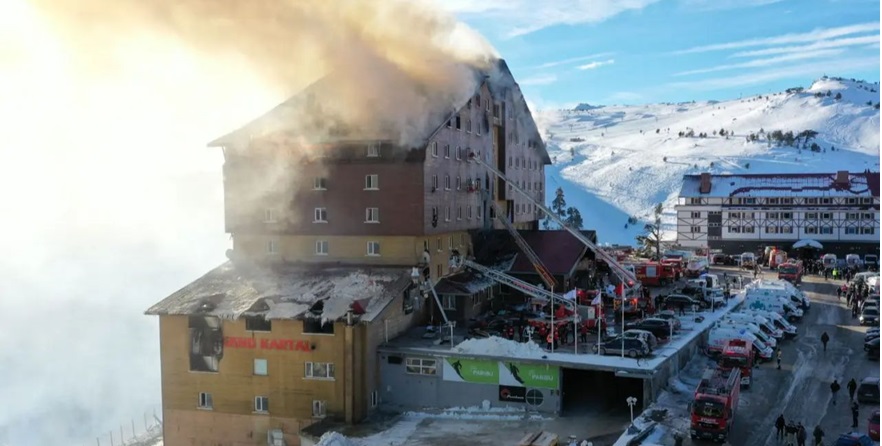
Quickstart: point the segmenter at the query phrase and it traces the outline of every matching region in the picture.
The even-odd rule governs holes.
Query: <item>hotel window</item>
[[[867,220],[874,220],[874,217],[872,213],[865,213],[863,214],[862,215],[862,219]]]
[[[808,226],[804,228],[805,235],[806,234],[817,234],[818,232],[818,227],[814,226]]]
[[[314,185],[313,189],[316,190],[326,190],[327,188],[327,179],[322,177],[315,177],[314,180]]]
[[[368,241],[367,244],[367,255],[370,256],[380,256],[380,243],[377,241]]]
[[[437,190],[438,188],[438,179],[437,175],[433,175],[432,178],[432,186],[433,190]]]
[[[277,222],[276,214],[276,210],[271,208],[267,208],[269,209],[265,209],[264,222],[267,223],[273,223]]]
[[[258,413],[268,413],[269,411],[268,400],[268,396],[256,396],[254,399],[254,411]]]
[[[327,221],[327,212],[326,208],[315,208],[314,211],[314,223],[326,223]]]
[[[460,176],[457,176],[456,179],[456,188],[457,190],[461,190],[462,185],[462,181]]]
[[[512,157],[508,157],[508,167],[513,167],[513,159]]]
[[[776,205],[779,203],[779,199],[777,198],[767,198],[766,203],[772,205]]]
[[[691,218],[696,219],[701,218],[701,212],[691,212]]]
[[[423,245],[424,251],[426,251],[428,252],[430,248],[429,244],[429,240],[427,239],[423,241]]]
[[[457,220],[462,220],[463,217],[462,208],[460,205],[457,209]]]
[[[457,146],[456,148],[456,152],[455,154],[456,160],[462,160],[463,152],[462,153],[462,148],[461,146]]]
[[[447,144],[444,149],[444,158],[449,159],[450,157],[450,146],[451,145]]]
[[[380,155],[380,149],[379,144],[369,144],[367,148],[367,157],[379,157]]]
[[[378,405],[379,395],[378,391],[374,391],[372,392],[371,392],[369,397],[370,405],[371,408],[376,408]]]
[[[793,203],[793,199],[791,198],[782,198],[781,200],[781,204],[784,204],[789,205]]]
[[[472,131],[472,121],[469,119],[467,119],[466,124],[466,129],[467,133],[471,133]]]
[[[379,190],[378,176],[377,174],[365,175],[365,190]]]
[[[456,295],[441,294],[442,303],[444,310],[456,310]]]
[[[786,234],[792,234],[793,232],[793,227],[791,226],[784,226],[779,229],[779,233]]]
[[[445,221],[450,221],[451,217],[451,213],[450,208],[448,205],[445,209]]]
[[[458,114],[455,118],[455,126],[457,130],[461,130],[461,118]]]
[[[448,236],[448,250],[452,250],[454,248],[453,237],[454,236]]]
[[[860,233],[864,235],[873,235],[875,232],[875,228],[873,227],[864,227],[860,228]]]
[[[688,200],[688,204],[696,205],[700,205],[701,203],[701,199],[699,198],[689,198]]]
[[[738,226],[730,226],[729,228],[729,232],[732,233],[739,233],[741,232],[741,228]]]
[[[268,370],[267,359],[254,359],[253,370],[253,374],[259,376],[264,376],[268,375]]]
[[[690,228],[690,232],[693,233],[701,233],[701,227],[699,226],[693,226]]]
[[[848,235],[854,235],[858,233],[857,228],[855,227],[846,227],[845,230],[845,234]]]
[[[821,200],[821,204],[828,205],[831,203],[831,202],[830,198],[822,198]]]
[[[729,215],[730,218],[737,219],[741,218],[741,214],[738,212],[730,212]]]
[[[831,227],[820,227],[819,229],[819,233],[822,234],[833,234],[833,228]]]
[[[438,143],[436,142],[432,142],[431,145],[431,153],[432,157],[438,157]]]
[[[488,99],[484,99],[484,105],[485,111],[489,111],[491,110],[490,105],[490,100]]]
[[[860,214],[856,213],[846,213],[845,218],[847,220],[857,220],[859,219],[858,215]]]
[[[274,255],[278,254],[278,241],[271,239],[266,241],[266,254],[270,255]]]
[[[790,220],[793,218],[793,214],[790,212],[785,212],[781,213],[781,219],[786,220]]]
[[[470,220],[471,220],[473,216],[473,212],[471,206],[467,206],[467,219]]]
[[[329,242],[326,240],[317,240],[315,243],[315,255],[328,255],[329,251]]]
[[[765,227],[765,233],[770,234],[774,234],[778,233],[778,229],[777,227],[769,226],[767,227]]]
[[[449,175],[445,175],[445,190],[450,190],[451,188],[451,178]]]
[[[436,239],[436,250],[439,252],[443,251],[442,250],[442,245],[441,238],[439,237],[437,238]]]
[[[743,226],[742,229],[742,233],[755,233],[755,226]]]
[[[805,203],[808,205],[815,205],[818,203],[818,199],[816,198],[806,198]]]
[[[816,220],[818,217],[818,213],[806,213],[804,217],[805,220]]]
[[[365,213],[365,223],[379,223],[379,209],[375,207],[366,208]]]
[[[852,197],[851,197],[847,199],[847,204],[852,205],[858,204],[857,203],[857,199]]]
[[[482,217],[482,215],[480,206],[476,206],[475,211],[476,209],[476,217],[479,221]]]
[[[421,375],[437,375],[437,363],[436,359],[424,358],[406,358],[406,373]]]
[[[756,204],[756,198],[744,198],[743,200],[743,204],[749,204],[753,205]]]
[[[305,365],[305,378],[312,379],[335,379],[334,367],[334,363],[306,362]]]
[[[245,319],[245,327],[246,331],[268,332],[272,332],[272,325],[271,321],[263,317],[247,316]]]
[[[873,200],[874,199],[865,197],[861,199],[862,204],[873,204]]]
[[[213,402],[211,393],[204,392],[200,392],[198,396],[198,403],[197,407],[200,409],[206,409],[210,410],[213,409]]]
[[[452,126],[452,120],[448,120],[447,123],[447,128],[451,128]]]
[[[825,220],[829,220],[832,219],[832,214],[830,213],[822,213],[821,215],[821,219]]]
[[[775,212],[770,212],[766,214],[768,216],[765,218],[770,219],[778,219],[779,217],[779,213]]]
[[[481,125],[480,121],[476,124],[475,129],[476,133],[478,136],[482,135],[482,131],[481,129],[482,125]]]

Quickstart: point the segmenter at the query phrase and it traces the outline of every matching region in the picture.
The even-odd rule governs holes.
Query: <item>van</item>
[[[777,347],[777,340],[763,332],[756,324],[748,322],[740,322],[724,318],[715,323],[715,327],[732,327],[736,329],[746,329],[764,343],[773,349]]]
[[[755,268],[756,264],[756,255],[750,252],[745,252],[741,254],[741,266],[746,269],[751,269]]]
[[[795,285],[786,280],[780,279],[774,279],[770,280],[766,279],[755,281],[749,285],[749,288],[754,289],[768,289],[785,290],[791,293],[791,300],[796,303],[797,306],[806,310],[810,308],[811,302],[807,295]],[[794,299],[792,296],[797,296]]]
[[[860,255],[856,254],[846,254],[846,265],[850,268],[861,268],[863,263],[860,257]]]
[[[764,360],[771,360],[773,353],[773,349],[764,343],[750,332],[745,329],[736,329],[732,327],[714,327],[709,330],[708,345],[708,355],[720,355],[730,340],[735,339],[741,339],[751,343],[760,358]]]
[[[825,269],[832,269],[837,266],[838,260],[836,254],[824,254],[822,258],[822,263]]]
[[[789,304],[793,307],[798,309],[800,307],[805,303],[805,300],[799,298],[794,291],[778,288],[771,287],[767,288],[752,288],[747,290],[747,296],[763,296],[780,298],[785,303]],[[798,310],[796,316],[802,318],[803,310]]]
[[[791,324],[782,316],[779,313],[771,311],[755,310],[743,310],[744,313],[749,314],[756,314],[765,318],[773,324],[777,328],[783,331],[785,338],[791,338],[797,336],[798,332],[797,327]]]
[[[803,317],[803,312],[795,307],[789,302],[778,296],[772,295],[760,295],[748,293],[744,302],[744,308],[749,309],[754,309],[770,311],[774,311],[783,316],[789,321],[794,321]]]
[[[784,333],[782,329],[775,327],[771,321],[760,315],[753,313],[746,313],[739,312],[735,313],[729,313],[723,318],[738,322],[748,322],[757,325],[765,334],[774,338],[777,340],[782,338]]]

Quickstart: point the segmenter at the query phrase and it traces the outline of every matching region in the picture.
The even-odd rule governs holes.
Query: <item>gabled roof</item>
[[[354,129],[322,112],[322,104],[328,101],[345,101],[346,97],[340,98],[336,88],[336,77],[332,74],[318,80],[287,100],[240,128],[210,142],[208,147],[246,146],[252,138],[272,137],[284,139],[286,134],[298,143],[314,144],[347,142],[352,143],[361,142],[396,141],[391,124],[375,123],[371,129]],[[476,87],[486,85],[495,99],[514,92],[514,107],[519,108],[523,117],[520,123],[540,145],[536,148],[546,165],[551,161],[528,106],[504,59],[497,59],[486,68],[467,67],[474,77]],[[416,139],[422,142],[410,148],[424,147],[428,141],[451,117],[455,112],[462,109],[471,96],[456,104],[436,103],[428,112],[428,121]],[[415,81],[399,70],[392,69],[386,74],[400,77],[401,84],[410,83],[415,91],[427,90],[429,86],[413,85]],[[320,134],[324,136],[311,135],[311,141],[304,141],[298,131],[299,125],[310,129],[321,128]],[[370,89],[370,77],[366,76],[363,88]]]
[[[571,274],[575,269],[577,265],[586,255],[588,248],[566,230],[555,230],[553,231],[519,231],[523,239],[533,250],[545,266],[552,274],[565,276]],[[518,249],[519,253],[510,271],[514,273],[527,274],[536,274],[535,270],[528,258]],[[592,230],[580,231],[596,244],[596,232]]]
[[[848,186],[836,183],[837,173],[772,174],[712,175],[710,194],[700,194],[699,189],[701,182],[701,175],[684,175],[680,193],[680,197],[698,197],[702,196],[721,197],[879,197],[880,182],[880,172],[848,173]]]
[[[305,317],[317,302],[322,301],[322,312],[320,317],[324,320],[334,321],[344,316],[350,309],[364,310],[360,320],[371,321],[397,296],[401,296],[411,281],[409,268],[335,267],[281,265],[269,267],[228,261],[187,285],[151,307],[145,313],[149,315],[195,315],[214,316],[225,319],[236,319],[243,316],[260,316],[270,319],[295,319]]]

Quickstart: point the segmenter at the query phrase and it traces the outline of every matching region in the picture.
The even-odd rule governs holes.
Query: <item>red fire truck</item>
[[[778,268],[778,279],[786,280],[794,284],[800,284],[803,273],[803,270],[801,262],[795,263],[787,263],[781,264]]]
[[[691,421],[690,432],[692,439],[706,438],[724,443],[728,436],[733,423],[740,394],[740,368],[733,368],[728,371],[713,369],[707,369],[696,390],[691,410]]]
[[[734,368],[740,369],[741,377],[741,386],[749,388],[751,384],[752,372],[755,361],[755,354],[750,344],[744,339],[730,339],[723,349],[718,366],[719,369],[725,372],[729,372]]]
[[[638,280],[645,286],[665,286],[675,280],[675,270],[673,265],[654,262],[647,262],[635,265],[635,274]]]

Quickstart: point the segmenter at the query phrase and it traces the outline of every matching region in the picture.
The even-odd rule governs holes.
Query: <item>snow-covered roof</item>
[[[370,321],[411,283],[410,270],[403,268],[334,267],[299,266],[289,265],[264,266],[226,262],[167,297],[147,310],[146,315],[211,315],[226,319],[235,319],[241,316],[262,316],[268,319],[295,319],[308,315],[310,308],[319,301],[323,302],[321,319],[331,321],[339,320],[358,301],[356,316],[362,309],[361,320]]]
[[[879,197],[879,172],[874,172],[848,173],[849,185],[841,185],[836,182],[837,173],[776,174],[710,175],[711,189],[709,194],[700,194],[701,175],[684,175],[680,193],[680,197],[699,197],[703,196],[718,197]]]

